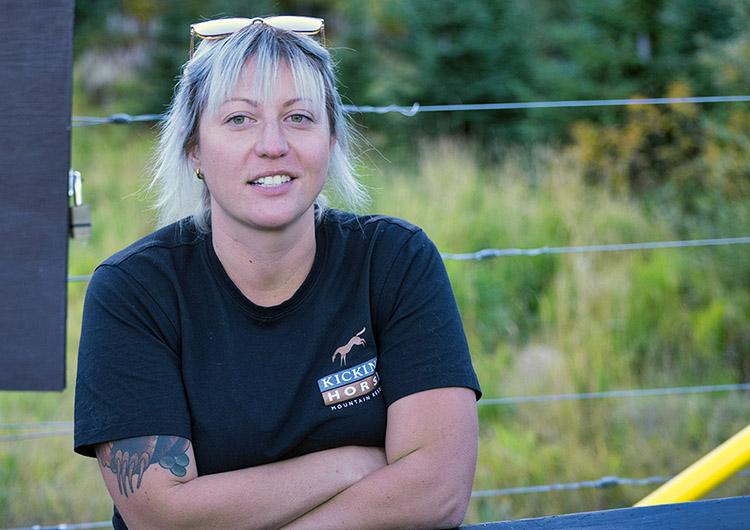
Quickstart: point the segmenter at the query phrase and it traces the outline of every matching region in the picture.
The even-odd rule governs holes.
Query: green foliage
[[[588,180],[623,196],[638,196],[649,215],[660,218],[676,237],[687,239],[744,236],[749,217],[750,177],[745,139],[749,131],[746,111],[732,110],[723,124],[707,120],[700,107],[686,103],[666,106],[631,106],[623,126],[578,123],[573,130],[574,142],[569,152],[585,166]],[[750,254],[744,245],[710,250],[710,254],[695,250],[642,256],[633,263],[633,289],[630,294],[622,333],[616,334],[618,349],[631,352],[630,367],[643,380],[650,380],[655,374],[673,372],[692,378],[702,376],[708,380],[747,379],[750,359],[746,325],[741,323],[750,306],[747,269]],[[674,84],[668,97],[690,96],[688,85]],[[684,366],[684,359],[690,359],[690,366]]]
[[[718,203],[724,202],[735,203],[750,196],[750,168],[744,146],[749,131],[747,111],[732,110],[724,123],[708,120],[702,108],[694,104],[678,103],[667,105],[628,105],[626,121],[621,125],[602,126],[589,122],[579,122],[573,126],[570,153],[584,165],[588,179],[622,194],[634,193],[644,198],[656,208],[676,208],[674,223],[688,224],[699,218],[719,225],[723,221],[715,217],[725,211]],[[688,97],[693,95],[687,83],[675,83],[665,96],[671,98]]]
[[[120,69],[122,77],[137,72],[138,82],[121,88],[138,97],[130,112],[160,113],[171,98],[174,81],[187,56],[189,22],[221,16],[249,16],[288,13],[321,16],[327,19],[326,36],[339,63],[344,97],[356,105],[493,103],[544,100],[625,98],[637,93],[653,97],[667,92],[672,83],[688,78],[695,93],[706,94],[745,89],[742,56],[749,43],[745,27],[750,14],[743,4],[724,0],[678,0],[673,2],[640,0],[542,0],[532,3],[521,0],[427,0],[367,2],[345,2],[338,0],[255,2],[251,7],[239,0],[160,0],[154,3],[143,0],[86,1],[77,4],[76,49],[79,56],[106,49],[116,57],[136,49],[146,60]],[[564,140],[570,124],[580,119],[605,124],[620,124],[625,117],[619,109],[587,109],[436,113],[407,118],[396,114],[358,116],[377,147],[415,149],[415,137],[461,134],[487,146],[499,139],[518,143],[543,139]],[[112,79],[97,88],[101,102],[119,81]],[[726,69],[706,57],[724,56]]]
[[[450,0],[432,1],[411,1],[411,13],[407,48],[401,52],[411,54],[416,67],[411,85],[416,89],[410,94],[404,94],[408,100],[418,101],[422,104],[512,102],[527,98],[532,92],[534,59],[537,54],[536,41],[525,37],[538,29],[537,9],[527,2],[493,2],[485,0],[472,0],[459,3]],[[434,114],[423,120],[425,130],[434,130],[438,135],[459,132],[478,138],[487,132],[490,124],[515,123],[519,117],[516,113],[493,114],[485,113],[464,113],[445,119],[443,115]]]
[[[745,253],[743,244],[734,247],[497,258],[486,262],[446,262],[485,397],[532,395],[746,381],[738,367],[738,357],[747,360],[747,348],[736,340],[747,335],[747,262],[725,261],[734,252]],[[644,201],[585,179],[585,168],[576,157],[542,149],[508,154],[500,165],[480,166],[475,145],[446,140],[422,145],[418,162],[411,168],[383,169],[370,183],[376,188],[374,210],[403,216],[422,225],[443,252],[472,251],[487,247],[507,248],[671,240],[677,236],[671,210],[656,210]],[[480,407],[480,455],[474,490],[593,480],[608,475],[639,477],[676,473],[746,425],[750,416],[742,407],[743,396],[698,396],[687,398],[572,402]],[[477,498],[471,502],[468,521],[488,521],[629,506],[649,492],[641,487]],[[741,484],[725,484],[715,495],[741,494]],[[737,267],[744,280],[721,273],[727,267]],[[739,220],[733,211],[722,214]]]
[[[424,227],[443,252],[457,252],[496,247],[518,247],[562,243],[566,236],[559,223],[560,213],[551,197],[541,195],[538,201],[528,202],[518,155],[509,155],[502,166],[484,169],[477,166],[477,150],[449,141],[423,144],[418,166],[394,169],[393,174],[376,181],[373,185],[387,195],[387,199],[376,201],[375,210],[399,216],[408,211],[410,220]],[[454,291],[463,311],[469,335],[481,351],[494,351],[501,342],[524,343],[538,327],[538,297],[554,276],[557,261],[551,257],[488,260],[480,263],[447,262],[448,271],[457,275]],[[421,186],[415,190],[415,175],[421,175]],[[523,238],[533,233],[531,239]],[[420,200],[413,200],[416,193]]]
[[[665,374],[676,381],[701,379],[736,381],[746,363],[747,349],[739,340],[746,336],[740,315],[747,313],[747,274],[741,256],[748,254],[742,245],[734,247],[647,252],[623,257],[616,253],[504,258],[475,263],[448,261],[447,265],[473,351],[480,355],[499,355],[497,362],[508,364],[507,347],[522,347],[542,337],[558,342],[568,354],[572,380],[577,390],[599,390],[631,384],[634,379],[657,384]],[[507,248],[669,240],[677,237],[669,209],[659,212],[608,188],[586,183],[576,159],[535,154],[533,164],[541,177],[528,178],[517,158],[509,156],[502,167],[478,168],[474,151],[451,142],[423,146],[420,166],[378,181],[379,194],[374,209],[395,214],[409,210],[409,218],[423,226],[444,252],[472,251],[490,247]],[[689,232],[687,237],[702,238],[701,233]]]
[[[675,104],[670,106],[632,105],[627,107],[627,118],[623,125],[600,126],[590,122],[578,122],[572,129],[574,156],[580,159],[587,170],[587,177],[619,192],[635,191],[641,193],[659,188],[671,181],[684,192],[688,201],[691,194],[686,187],[700,184],[701,180],[694,177],[703,173],[702,162],[700,157],[704,144],[704,128],[701,123],[697,106],[690,104]],[[675,84],[665,97],[687,97],[692,95],[686,84]]]
[[[118,0],[77,0],[74,4],[75,35],[74,44],[74,52],[78,55],[91,47],[98,46],[102,42],[111,40],[111,30],[104,25],[103,21],[109,16],[117,10]]]

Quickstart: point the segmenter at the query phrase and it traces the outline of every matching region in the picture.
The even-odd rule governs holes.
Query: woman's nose
[[[255,149],[257,156],[264,158],[269,158],[273,159],[285,156],[288,151],[289,146],[283,130],[280,124],[274,123],[265,123],[262,126],[255,144]]]

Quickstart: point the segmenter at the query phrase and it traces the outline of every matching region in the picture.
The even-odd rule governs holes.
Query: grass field
[[[737,382],[742,380],[740,355],[731,348],[734,330],[747,331],[747,284],[726,283],[725,269],[748,273],[748,248],[696,249],[507,257],[477,262],[447,262],[482,387],[486,398]],[[392,164],[373,154],[365,179],[374,192],[371,210],[406,218],[423,227],[444,253],[468,252],[486,248],[529,248],[671,240],[700,236],[699,231],[677,233],[666,209],[648,209],[630,196],[586,183],[579,161],[564,152],[545,149],[510,152],[491,165],[479,165],[476,148],[458,141],[427,142],[408,164]],[[636,478],[676,473],[750,422],[747,394],[719,393],[677,396],[480,406],[481,444],[475,491],[592,480],[611,475]],[[84,197],[91,205],[94,235],[88,242],[70,241],[70,275],[88,275],[101,260],[152,229],[151,215],[141,189],[154,135],[147,125],[103,125],[73,130],[73,166],[84,175]],[[111,504],[94,461],[73,454],[70,434],[0,443],[0,528],[105,521],[111,516]],[[630,506],[653,487],[622,487],[483,497],[472,500],[466,523],[471,523]],[[85,283],[69,283],[67,389],[61,393],[0,392],[0,425],[72,420],[76,354]],[[747,476],[732,478],[711,496],[746,495],[750,484]],[[723,214],[740,231],[748,210],[735,205]],[[0,436],[30,432],[16,429],[0,432]]]

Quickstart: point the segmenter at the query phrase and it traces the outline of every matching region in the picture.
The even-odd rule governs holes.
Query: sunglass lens
[[[214,38],[227,36],[252,23],[252,19],[246,18],[225,18],[196,23],[191,26],[197,36],[203,38]]]
[[[319,32],[323,26],[323,19],[300,16],[272,16],[264,19],[265,23],[273,27],[300,33],[311,34]]]

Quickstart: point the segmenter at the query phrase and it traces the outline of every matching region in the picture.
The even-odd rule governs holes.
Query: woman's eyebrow
[[[312,104],[313,100],[311,98],[303,97],[296,97],[286,101],[283,105],[283,106],[288,107],[293,105],[299,102],[307,103],[308,104]]]
[[[240,97],[233,97],[228,99],[222,104],[226,104],[234,102],[244,102],[250,105],[251,106],[256,107],[260,106],[260,104],[257,100],[253,100],[248,98]]]

